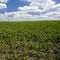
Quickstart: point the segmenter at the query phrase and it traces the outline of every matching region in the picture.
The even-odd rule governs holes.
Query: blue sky
[[[7,2],[7,8],[8,6],[7,10],[8,12],[13,11],[17,11],[19,9],[17,9],[20,5],[22,7],[26,5],[29,5],[29,2],[18,0],[9,0],[8,4]]]
[[[53,0],[56,1],[57,4],[60,3],[60,0]]]
[[[47,20],[51,19],[51,20],[55,19],[60,20],[60,13],[59,15],[60,9],[60,0],[0,0],[0,18],[1,22],[2,20],[5,21],[6,20],[7,22],[8,18],[10,20],[11,19],[13,21],[15,17],[16,22],[18,20],[29,20],[27,19],[32,20],[34,20],[32,19],[37,20],[46,20],[47,18]],[[1,17],[5,16],[4,17],[4,18]],[[53,16],[53,17],[52,18],[52,16]],[[6,19],[6,17],[7,17],[7,18]],[[5,20],[4,20],[4,19],[5,19]]]

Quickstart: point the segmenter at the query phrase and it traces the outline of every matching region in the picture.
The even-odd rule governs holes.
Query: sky
[[[42,20],[60,20],[60,0],[0,0],[0,21],[29,21]]]

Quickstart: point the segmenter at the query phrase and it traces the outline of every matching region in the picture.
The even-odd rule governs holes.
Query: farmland
[[[32,21],[30,22],[0,22],[0,60],[60,60],[60,21]]]

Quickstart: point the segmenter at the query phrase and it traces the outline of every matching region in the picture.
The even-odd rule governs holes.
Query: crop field
[[[0,60],[60,60],[60,21],[30,21],[28,22],[0,22]]]

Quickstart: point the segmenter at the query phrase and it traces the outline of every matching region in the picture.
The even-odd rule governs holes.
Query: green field
[[[30,22],[0,22],[0,60],[60,60],[60,21],[32,21]]]

